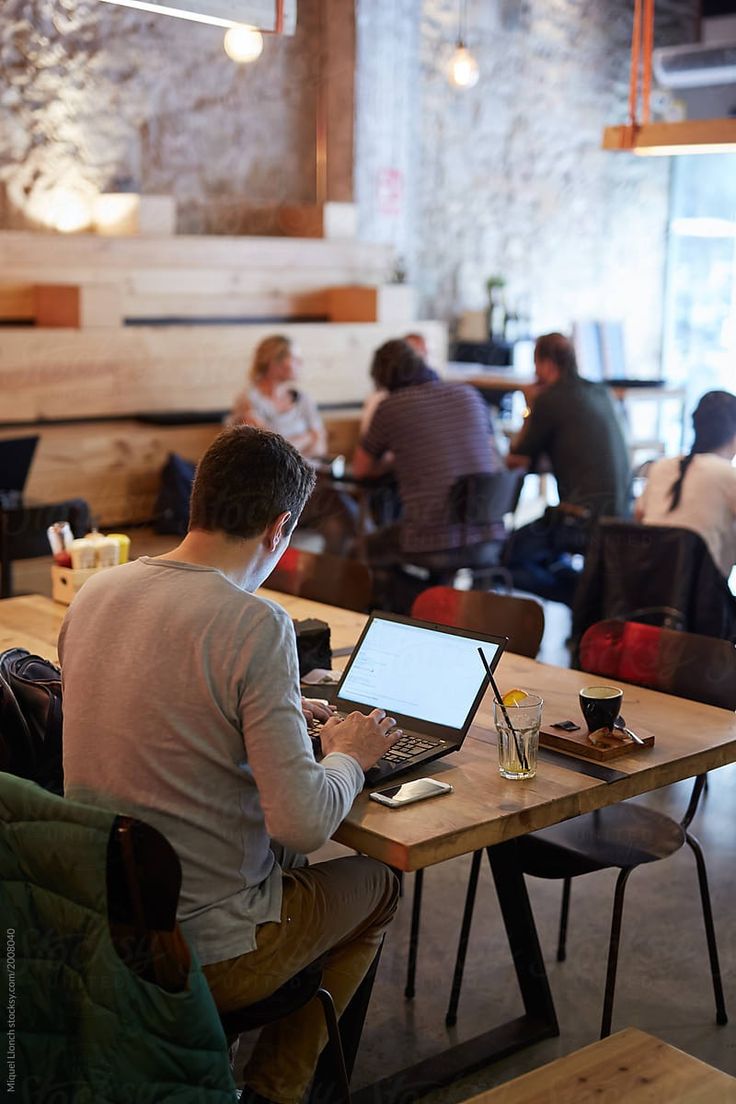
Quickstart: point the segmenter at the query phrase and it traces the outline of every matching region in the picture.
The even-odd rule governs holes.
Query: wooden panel
[[[21,284],[15,285],[3,283],[0,287],[0,320],[8,320],[17,321],[33,319],[35,310],[34,295],[34,289],[32,284]]]
[[[235,294],[224,293],[216,294],[187,291],[175,292],[168,290],[141,293],[134,291],[125,294],[123,313],[126,318],[136,320],[159,319],[186,319],[219,318],[226,319],[311,318],[326,320],[327,310],[324,292],[318,291],[300,294],[274,288],[263,293],[243,291]]]
[[[35,324],[42,327],[86,328],[119,327],[122,323],[122,301],[119,288],[115,285],[71,285],[65,284],[51,285],[42,284],[34,286]]]
[[[210,270],[239,269],[259,272],[268,269],[282,273],[292,270],[300,270],[308,282],[310,272],[333,269],[360,272],[365,277],[369,271],[386,272],[391,262],[392,250],[390,246],[359,241],[255,237],[196,236],[106,238],[90,234],[66,235],[4,231],[0,233],[0,269],[5,283],[17,282],[7,274],[16,270],[35,273],[56,268],[66,272],[66,281],[78,278],[74,269],[95,269],[102,266],[104,270],[201,268]]]
[[[327,293],[327,309],[331,322],[379,322],[407,326],[411,324],[416,316],[416,290],[408,285],[398,284],[378,286],[349,286],[330,288]]]
[[[193,460],[198,459],[220,430],[220,423],[185,426],[151,426],[130,421],[38,427],[40,439],[26,489],[29,500],[59,501],[72,497],[82,497],[88,501],[95,519],[104,526],[142,522],[151,519],[160,478],[160,471],[170,450]],[[0,432],[1,439],[18,434],[6,429]],[[23,433],[35,431],[24,428]]]
[[[188,459],[198,460],[222,427],[219,422],[177,426],[156,426],[134,421],[121,421],[52,425],[24,428],[23,433],[37,432],[40,437],[26,491],[29,498],[41,501],[59,501],[80,496],[89,502],[94,517],[104,526],[132,524],[148,521],[152,516],[162,467],[169,452],[176,452]],[[325,420],[330,454],[352,455],[358,435],[359,417],[328,416]],[[0,429],[0,439],[17,436],[20,430]]]
[[[325,423],[327,434],[327,447],[328,455],[333,456],[341,454],[348,458],[352,457],[358,442],[360,434],[360,412],[349,416],[331,415],[325,416]]]
[[[143,411],[209,410],[229,408],[236,393],[243,388],[250,358],[257,343],[273,332],[273,325],[191,327],[183,325],[78,331],[4,328],[0,332],[0,393],[3,397],[0,421],[7,422],[133,414]],[[302,385],[318,403],[359,403],[371,390],[369,370],[374,350],[397,333],[393,325],[344,325],[307,323],[282,325],[278,328],[296,341],[304,358]],[[446,356],[446,327],[438,322],[424,322],[413,326],[428,339],[431,363],[441,366]]]
[[[601,1104],[709,1104],[736,1100],[736,1079],[637,1029],[628,1028],[618,1033],[541,1067],[496,1088],[472,1097],[468,1104],[579,1104],[583,1099]]]

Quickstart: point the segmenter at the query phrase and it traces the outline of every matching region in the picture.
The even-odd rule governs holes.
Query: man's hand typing
[[[339,752],[352,756],[365,771],[372,767],[399,738],[404,733],[396,727],[396,721],[382,710],[374,708],[368,716],[356,711],[344,718],[332,717],[323,726],[320,733],[321,744],[324,755],[334,752]]]

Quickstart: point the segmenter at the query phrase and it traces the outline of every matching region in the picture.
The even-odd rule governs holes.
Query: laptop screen
[[[492,670],[495,666],[503,646],[503,642],[489,642],[488,638],[464,635],[427,625],[375,617],[370,622],[338,690],[339,699],[459,730],[463,729],[486,677],[478,652],[480,646]]]

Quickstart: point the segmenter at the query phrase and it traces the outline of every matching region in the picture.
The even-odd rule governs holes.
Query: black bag
[[[62,703],[61,672],[54,664],[21,648],[12,648],[0,653],[0,769],[35,782],[53,793],[63,795],[62,732]]]
[[[188,529],[189,517],[189,503],[195,471],[195,464],[174,453],[170,453],[161,473],[161,481],[154,511],[154,531],[161,534],[185,535]]]
[[[294,620],[300,678],[314,669],[321,668],[330,669],[332,660],[329,625],[318,619],[310,618],[302,620]]]

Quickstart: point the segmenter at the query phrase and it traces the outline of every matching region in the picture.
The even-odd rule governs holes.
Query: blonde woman
[[[249,387],[237,397],[227,423],[231,425],[245,424],[278,433],[287,440],[308,460],[326,456],[327,443],[324,426],[314,401],[295,386],[301,361],[292,342],[287,336],[273,335],[260,342],[255,351],[251,365]],[[343,555],[355,539],[358,507],[349,495],[340,492],[325,479],[318,476],[318,482],[300,517],[300,527],[314,530],[323,536],[325,550],[332,554]]]
[[[313,400],[295,386],[301,361],[291,340],[287,336],[273,335],[262,340],[255,350],[251,366],[249,387],[236,398],[232,411],[227,420],[228,425],[246,424],[276,432],[285,438],[306,458],[322,457],[326,451],[326,435],[320,415]]]

